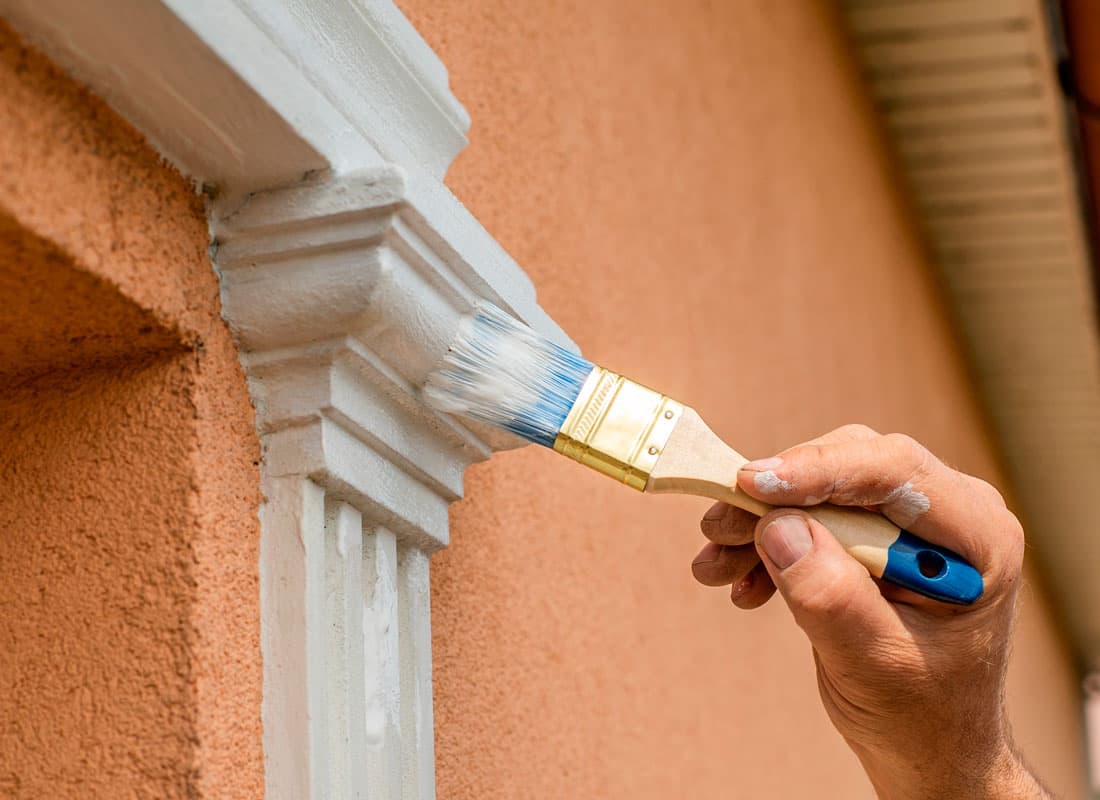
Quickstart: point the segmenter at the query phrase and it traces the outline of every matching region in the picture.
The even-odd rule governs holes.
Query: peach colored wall
[[[262,790],[257,562],[258,446],[243,375],[219,311],[217,282],[207,255],[208,236],[201,198],[108,108],[27,48],[0,22],[0,386],[0,474],[5,482],[0,509],[0,796],[17,798],[260,797]]]
[[[592,357],[693,404],[743,453],[759,456],[851,420],[912,433],[961,468],[1003,482],[990,438],[930,270],[894,184],[872,115],[829,4],[684,0],[517,3],[500,0],[398,0],[448,66],[453,88],[472,114],[471,144],[451,169],[448,184],[535,278],[542,302]],[[819,707],[807,644],[778,600],[752,615],[734,610],[723,592],[695,585],[687,565],[702,541],[695,525],[707,503],[683,498],[644,498],[540,449],[507,453],[467,472],[467,498],[454,507],[452,545],[433,560],[433,629],[439,796],[444,800],[526,797],[862,797],[871,790]],[[1038,585],[1026,590],[1011,686],[1018,737],[1043,775],[1067,798],[1084,797],[1076,681],[1068,650]]]

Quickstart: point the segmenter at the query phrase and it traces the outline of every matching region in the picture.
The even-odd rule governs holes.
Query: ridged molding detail
[[[302,800],[333,797],[434,798],[428,555],[448,543],[448,506],[462,495],[463,470],[495,451],[524,443],[511,435],[466,424],[427,408],[419,398],[426,376],[444,355],[462,317],[485,297],[567,345],[572,344],[538,308],[530,281],[439,183],[411,180],[402,168],[388,166],[339,175],[324,172],[293,186],[212,204],[215,257],[221,280],[223,311],[238,342],[255,406],[263,450],[260,571],[265,669],[264,714],[268,797]]]
[[[508,434],[465,424],[427,408],[419,399],[420,386],[445,352],[460,320],[482,296],[509,308],[509,302],[480,279],[472,284],[461,258],[410,196],[403,171],[393,166],[339,177],[323,176],[313,182],[257,194],[215,217],[216,259],[221,275],[223,308],[238,341],[256,407],[269,475],[304,474],[427,552],[447,544],[447,506],[462,495],[462,473],[468,464],[522,443]]]

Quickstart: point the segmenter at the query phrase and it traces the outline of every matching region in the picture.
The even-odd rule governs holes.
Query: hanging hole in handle
[[[921,550],[917,552],[916,557],[918,568],[922,576],[931,579],[937,579],[943,577],[947,571],[947,563],[945,558],[941,554],[931,550]]]

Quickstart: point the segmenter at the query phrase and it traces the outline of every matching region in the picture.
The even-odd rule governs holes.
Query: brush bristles
[[[492,305],[484,302],[469,316],[464,318],[443,362],[428,378],[423,393],[428,403],[439,410],[463,415],[512,432],[532,442],[551,447],[582,386],[594,367],[592,363],[547,339]]]

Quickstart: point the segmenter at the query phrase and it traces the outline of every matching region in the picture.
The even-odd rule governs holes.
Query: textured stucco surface
[[[471,143],[449,172],[448,184],[535,278],[541,301],[593,358],[691,403],[740,450],[757,457],[852,420],[916,435],[953,464],[1002,484],[1002,476],[955,337],[894,183],[871,114],[826,3],[625,1],[519,4],[498,0],[402,0],[398,2],[449,67],[453,89],[473,115]],[[687,566],[702,541],[696,526],[706,501],[640,497],[541,449],[504,453],[467,472],[467,497],[453,508],[452,545],[433,559],[433,629],[439,796],[445,800],[527,797],[870,797],[865,779],[820,710],[807,645],[778,600],[751,615],[733,610],[724,592],[696,586]],[[1084,797],[1076,682],[1062,635],[1038,585],[1026,589],[1011,679],[1011,700],[1019,741],[1061,797]]]
[[[219,312],[217,285],[207,254],[208,235],[201,201],[186,180],[165,165],[132,129],[0,25],[0,382],[0,470],[5,486],[0,509],[0,797],[258,797],[262,795],[257,557],[258,447],[243,375]]]

